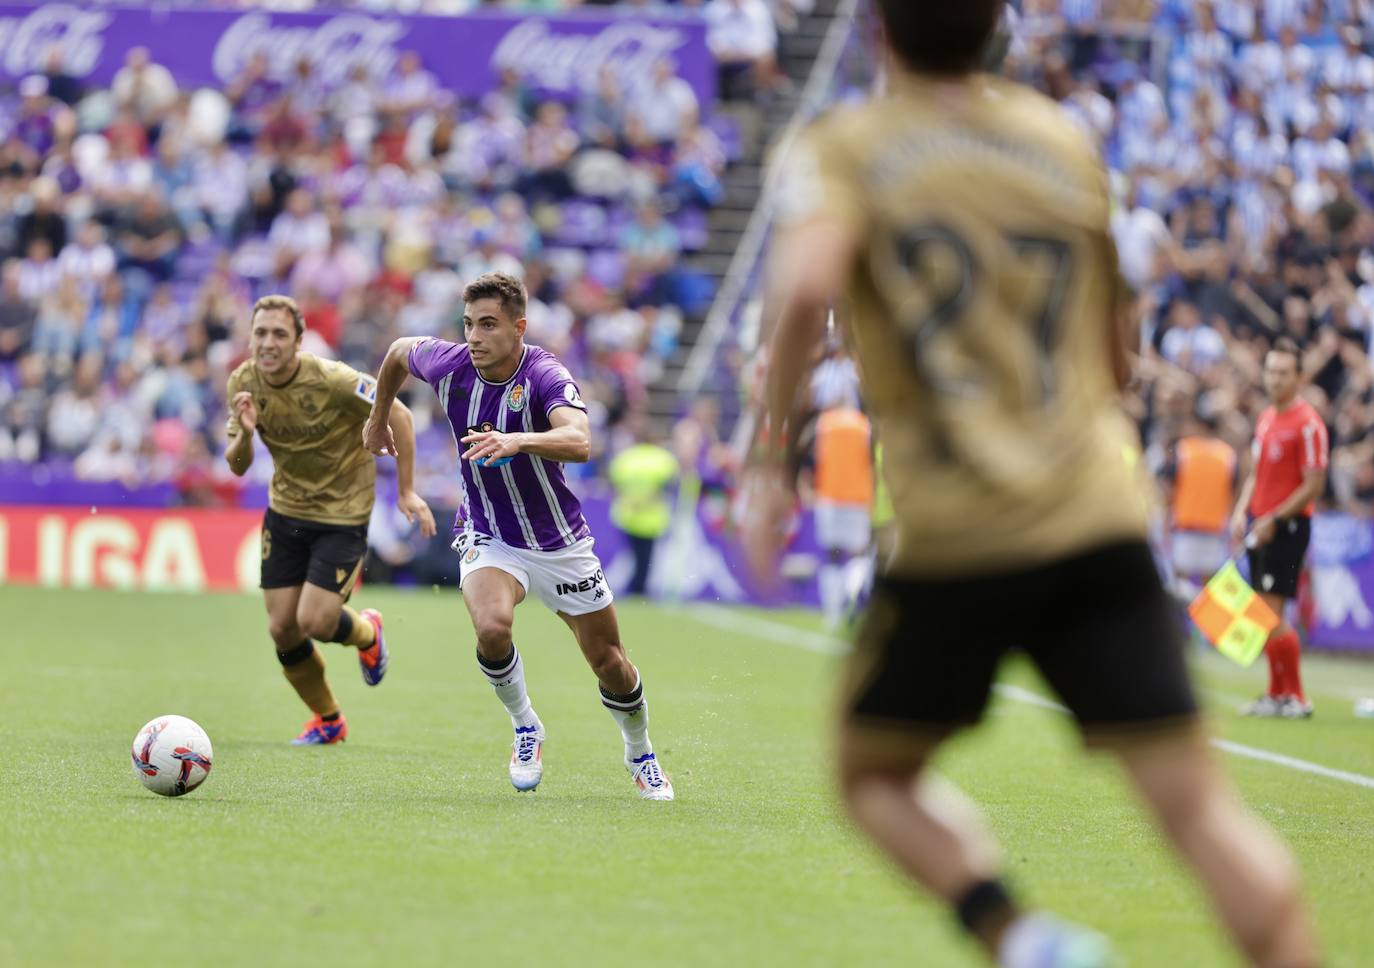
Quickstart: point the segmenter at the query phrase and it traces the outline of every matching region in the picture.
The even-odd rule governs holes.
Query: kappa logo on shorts
[[[336,584],[343,584],[349,574],[344,568],[338,568],[336,571]]]
[[[599,569],[594,575],[575,583],[558,583],[555,587],[555,594],[561,597],[589,591],[596,590],[595,600],[604,597],[605,592],[600,586],[604,585],[605,579],[603,571]]]

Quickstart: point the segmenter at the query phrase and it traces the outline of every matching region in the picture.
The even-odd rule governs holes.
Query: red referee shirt
[[[1327,430],[1320,416],[1305,400],[1298,398],[1286,409],[1278,412],[1272,405],[1264,411],[1257,422],[1252,452],[1255,465],[1256,482],[1248,511],[1254,518],[1272,512],[1284,503],[1300,485],[1305,471],[1328,468],[1329,451]],[[1310,503],[1301,513],[1307,517],[1314,512],[1314,504]]]

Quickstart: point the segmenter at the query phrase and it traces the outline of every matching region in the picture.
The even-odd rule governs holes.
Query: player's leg
[[[1266,694],[1244,710],[1250,715],[1280,716],[1290,696],[1304,702],[1299,666],[1301,647],[1297,632],[1287,619],[1288,598],[1276,594],[1261,592],[1260,597],[1280,618],[1280,622],[1270,634],[1265,646],[1265,654],[1269,669],[1269,683]]]
[[[297,620],[298,606],[309,570],[311,547],[310,536],[300,524],[269,509],[265,514],[262,538],[261,586],[269,619],[269,629],[284,676],[314,715],[293,742],[298,745],[339,741],[346,735],[346,725],[326,677],[324,659]]]
[[[1117,753],[1140,794],[1153,809],[1160,826],[1206,887],[1220,916],[1240,949],[1260,968],[1314,968],[1319,962],[1316,934],[1303,906],[1296,863],[1272,830],[1247,810],[1221,771],[1201,729],[1152,742],[1127,744]]]
[[[514,732],[509,771],[511,782],[518,791],[534,790],[542,778],[542,748],[545,738],[544,728],[533,707],[527,691],[523,659],[513,641],[514,608],[525,598],[525,584],[503,563],[496,563],[503,553],[499,546],[487,545],[475,562],[464,562],[461,583],[462,594],[476,635],[478,664],[510,717]]]
[[[354,610],[346,604],[360,577],[367,550],[366,525],[353,528],[323,528],[311,533],[311,553],[306,583],[298,610],[297,620],[307,634],[318,640],[341,644],[357,649],[360,670],[364,683],[373,687],[382,681],[389,663],[381,613],[375,609]]]
[[[624,762],[643,798],[653,800],[673,800],[673,786],[659,764],[649,736],[649,714],[639,671],[629,660],[621,641],[617,615],[612,603],[594,611],[581,614],[558,613],[572,631],[582,653],[597,679],[602,703],[619,726],[624,746]]]
[[[1300,671],[1301,643],[1297,632],[1287,620],[1287,605],[1297,594],[1310,534],[1310,521],[1299,518],[1277,522],[1275,535],[1269,544],[1251,552],[1251,581],[1265,602],[1280,617],[1280,623],[1271,633],[1265,648],[1270,674],[1267,693],[1245,709],[1246,714],[1292,718],[1306,718],[1312,716],[1313,709],[1303,690]]]
[[[830,500],[817,499],[815,510],[815,523],[818,541],[824,556],[817,573],[818,590],[822,613],[827,628],[832,630],[839,627],[844,613],[846,596],[846,583],[845,578],[847,557],[842,508]]]
[[[1302,913],[1291,858],[1271,833],[1241,806],[1211,757],[1188,674],[1182,639],[1145,544],[1110,547],[1065,564],[1056,577],[1057,595],[1046,602],[1046,614],[1067,617],[1033,637],[1027,648],[1046,678],[1076,716],[1088,742],[1115,751],[1175,845],[1192,864],[1238,944],[1258,966],[1305,968],[1316,964],[1312,933]]]
[[[1002,636],[1022,620],[1015,595],[1027,603],[1039,597],[1032,591],[982,582],[911,582],[878,579],[851,656],[838,749],[838,772],[843,801],[854,820],[907,875],[951,906],[962,924],[1000,964],[1015,965],[1069,963],[1046,959],[1033,961],[1051,947],[1085,965],[1099,964],[1105,950],[1099,938],[1041,915],[1025,915],[1002,880],[999,852],[976,807],[952,785],[927,771],[928,758],[947,735],[980,719],[1003,651]],[[995,615],[985,605],[991,599],[1000,603]]]
[[[302,586],[264,589],[264,599],[269,618],[269,631],[273,639],[284,676],[313,715],[301,732],[292,742],[296,745],[315,745],[340,741],[346,736],[347,726],[326,676],[324,660],[312,640],[300,626],[296,618],[299,601],[302,596]]]

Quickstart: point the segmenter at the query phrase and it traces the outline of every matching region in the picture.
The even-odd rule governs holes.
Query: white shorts
[[[824,551],[838,550],[853,555],[864,553],[869,549],[871,534],[871,516],[868,508],[858,504],[844,504],[818,499],[815,504],[815,521],[817,542]]]
[[[1226,536],[1219,534],[1189,531],[1174,531],[1171,536],[1171,557],[1175,573],[1181,576],[1208,579],[1225,563],[1230,553]]]
[[[482,569],[493,568],[506,572],[520,582],[527,595],[532,591],[550,610],[574,617],[599,611],[612,604],[613,596],[600,562],[593,550],[595,542],[591,536],[559,551],[533,551],[511,547],[490,536],[465,531],[458,535],[452,546],[460,555],[460,588],[470,575]]]

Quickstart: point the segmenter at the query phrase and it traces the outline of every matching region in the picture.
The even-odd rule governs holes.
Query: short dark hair
[[[971,73],[983,67],[995,32],[1003,12],[1004,0],[877,0],[889,45],[906,66],[917,72],[950,75]]]
[[[259,298],[254,305],[250,317],[250,324],[260,311],[284,310],[290,314],[298,337],[302,336],[305,328],[303,313],[294,299],[285,295],[271,294]]]
[[[527,294],[523,282],[507,273],[491,272],[480,276],[466,287],[463,294],[464,302],[470,304],[481,299],[494,298],[499,300],[503,311],[514,321],[526,316]]]
[[[1284,336],[1276,339],[1270,348],[1269,352],[1290,355],[1294,358],[1297,372],[1301,373],[1303,369],[1303,358],[1301,350],[1296,341],[1289,337]]]

